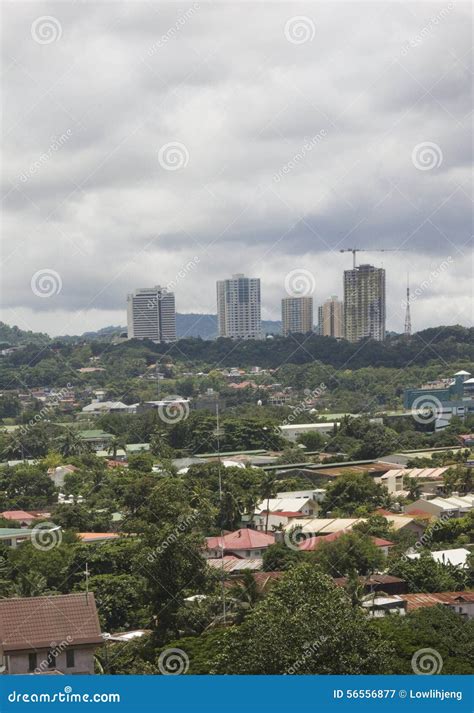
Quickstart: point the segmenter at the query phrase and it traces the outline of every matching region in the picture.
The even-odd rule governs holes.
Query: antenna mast
[[[410,293],[409,280],[409,276],[407,273],[407,278],[406,301],[406,306],[405,321],[404,332],[405,336],[410,336],[412,329],[411,325],[410,302]]]

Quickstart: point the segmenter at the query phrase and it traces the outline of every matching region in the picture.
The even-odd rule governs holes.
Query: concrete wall
[[[75,660],[75,664],[74,668],[67,668],[66,663],[66,652],[67,648],[57,653],[56,660],[56,669],[65,674],[94,674],[94,654],[95,648],[74,648]],[[4,673],[13,674],[27,674],[32,672],[29,669],[29,657],[28,652],[19,652],[8,655],[8,670]],[[35,673],[49,671],[47,662],[48,650],[37,650],[37,672]]]

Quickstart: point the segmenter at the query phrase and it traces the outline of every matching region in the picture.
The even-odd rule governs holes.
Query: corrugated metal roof
[[[228,573],[237,572],[247,569],[254,571],[262,569],[263,563],[262,558],[248,558],[242,559],[230,556],[225,556],[222,558],[210,558],[206,560],[207,564],[212,567],[219,570],[223,570]]]
[[[402,595],[408,604],[408,611],[427,606],[435,606],[439,604],[446,604],[453,605],[458,602],[461,603],[462,601],[474,603],[474,592],[470,591],[461,591],[457,592],[425,593],[415,593]]]

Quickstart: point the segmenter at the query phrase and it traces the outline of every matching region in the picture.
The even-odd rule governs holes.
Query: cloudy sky
[[[407,270],[413,291],[412,320],[415,330],[438,324],[471,323],[472,285],[471,163],[472,61],[469,2],[264,2],[104,2],[16,2],[2,4],[3,24],[2,103],[6,104],[3,132],[3,320],[9,323],[54,334],[81,332],[124,322],[126,293],[141,286],[174,284],[179,312],[215,312],[215,281],[239,271],[262,279],[262,318],[277,319],[289,274],[301,274],[313,286],[316,304],[331,294],[342,295],[342,272],[352,265],[352,256],[338,250],[354,246],[368,249],[357,259],[387,268],[388,329],[402,330]]]

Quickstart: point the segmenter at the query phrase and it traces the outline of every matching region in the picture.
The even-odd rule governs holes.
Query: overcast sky
[[[25,2],[3,3],[3,102],[6,106],[3,131],[3,320],[29,330],[76,334],[125,321],[126,293],[140,286],[175,284],[176,304],[179,312],[215,312],[215,281],[239,271],[262,279],[262,318],[278,320],[286,283],[301,279],[312,287],[316,305],[332,293],[342,296],[342,272],[352,265],[352,255],[338,252],[342,247],[405,249],[401,252],[359,254],[358,260],[387,268],[388,329],[402,330],[407,270],[415,297],[411,307],[413,328],[471,322],[472,286],[471,162],[472,80],[471,11],[469,2],[355,2],[135,2]]]

